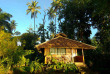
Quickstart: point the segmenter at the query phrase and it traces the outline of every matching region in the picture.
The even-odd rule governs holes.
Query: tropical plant
[[[40,24],[40,27],[38,29],[38,34],[39,34],[41,38],[40,42],[41,40],[41,44],[43,42],[45,42],[45,33],[46,29],[44,29],[44,25],[42,24]]]
[[[11,68],[12,69],[17,66],[20,66],[18,67],[25,65],[26,61],[27,61],[29,60],[25,58],[25,56],[30,54],[34,52],[27,50],[29,51],[23,50],[23,47],[19,46],[17,46],[16,42],[17,44],[17,39],[19,38],[15,37],[12,37],[10,33],[5,33],[4,30],[1,30],[5,27],[1,26],[3,27],[0,27],[0,35],[1,33],[0,38],[0,69],[1,67],[6,71],[4,72],[8,72]],[[1,69],[0,71],[1,73]]]
[[[8,32],[12,33],[11,32],[10,19],[12,16],[11,14],[5,12],[4,13],[0,7],[0,26],[4,26],[4,30],[7,32]]]
[[[54,72],[59,70],[60,71],[63,73],[64,71],[65,73],[72,72],[74,73],[79,70],[77,68],[75,65],[76,64],[67,64],[62,61],[63,62],[58,62],[57,60],[53,58],[52,60],[52,64],[47,66],[47,70],[48,69],[52,70],[49,72]]]
[[[49,10],[48,8],[48,13],[47,13],[50,20],[55,19],[55,34],[56,32],[56,15],[55,11],[51,8]]]
[[[34,36],[35,34],[35,17],[37,17],[37,13],[39,13],[41,12],[37,10],[42,8],[39,7],[41,6],[37,6],[38,2],[34,1],[31,2],[33,3],[28,2],[27,5],[28,5],[28,9],[26,11],[28,15],[31,11],[31,18],[34,18]],[[35,46],[35,41],[34,44]]]
[[[52,4],[51,2],[51,7],[48,11],[48,14],[50,19],[53,18],[54,19],[55,17],[55,35],[56,33],[56,27],[57,15],[60,16],[60,10],[63,6],[62,1],[64,0],[53,0]],[[61,19],[60,22],[61,24]]]
[[[12,20],[10,24],[11,30],[12,32],[14,29],[14,33],[16,29],[17,24],[16,26],[17,22],[16,24],[15,20]]]
[[[39,24],[40,26],[38,29],[38,34],[40,35],[41,39],[41,43],[44,42],[45,42],[46,36],[45,35],[46,33],[45,24],[46,12],[45,10],[44,13],[43,24]]]
[[[22,43],[22,45],[26,45],[24,46],[24,50],[33,50],[34,48],[34,44],[33,46],[34,40],[38,41],[39,36],[35,34],[34,36],[34,34],[29,32],[30,33],[23,33],[20,37],[20,39]],[[35,35],[35,39],[34,37]]]
[[[14,35],[15,34],[16,35],[20,35],[21,33],[19,31],[15,31]]]

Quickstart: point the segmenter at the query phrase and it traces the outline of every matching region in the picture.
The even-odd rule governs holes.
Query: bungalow
[[[60,34],[56,34],[54,38],[50,40],[40,44],[39,44],[34,47],[38,50],[41,50],[44,55],[45,59],[45,64],[47,64],[51,63],[52,58],[54,58],[58,61],[61,62],[59,61],[64,61],[66,63],[70,63],[81,62],[85,62],[84,57],[84,51],[92,49],[96,49],[94,46],[83,43],[75,40],[69,39],[66,37],[68,36],[62,33],[58,33]]]

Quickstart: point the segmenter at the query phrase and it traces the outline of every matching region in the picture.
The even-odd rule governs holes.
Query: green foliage
[[[46,22],[45,19],[47,14],[46,11],[44,11],[45,15],[44,13],[44,18],[41,20],[43,20],[43,24],[39,24],[40,26],[38,29],[38,34],[40,35],[41,39],[40,41],[42,42],[40,43],[45,42],[46,38],[47,38],[46,35],[45,22]]]
[[[52,20],[49,24],[49,26],[47,26],[49,31],[51,32],[49,33],[55,33],[55,25],[53,21]]]
[[[100,53],[102,52],[99,48],[95,50],[87,51],[85,53],[85,61],[88,66],[91,70],[97,71],[101,73],[101,72],[105,72],[108,73],[109,71],[109,69],[110,65],[108,65],[110,60],[110,58],[109,60],[110,54],[104,54]],[[93,55],[90,55],[91,54]]]
[[[17,67],[14,69],[14,72],[19,71],[22,73],[39,73],[43,72],[44,63],[43,65],[43,63],[39,63],[39,60],[34,60],[36,61],[29,61],[31,62],[27,65],[29,66],[25,66]]]
[[[93,0],[94,5],[95,9],[94,15],[101,14],[110,14],[110,7],[109,6],[110,0]]]
[[[45,42],[46,36],[45,35],[46,33],[46,29],[44,29],[44,25],[42,24],[40,24],[40,27],[38,29],[38,34],[39,34],[41,38],[40,40],[41,44],[43,42]]]
[[[27,14],[31,12],[31,18],[36,17],[34,16],[38,16],[36,14],[41,12],[37,10],[40,9],[40,6],[37,6],[38,2],[34,1],[31,2],[33,3],[28,2],[27,5],[28,5],[28,9],[26,10]]]
[[[52,71],[50,72],[58,71],[58,70],[66,73],[70,72],[74,72],[74,73],[78,70],[76,66],[74,65],[76,64],[66,64],[62,61],[63,62],[58,62],[57,60],[53,58],[52,60],[52,64],[50,65],[48,65],[47,70],[48,68]]]
[[[1,7],[0,10],[0,27],[3,26],[4,26],[4,31],[7,32],[12,33],[12,30],[15,30],[16,26],[16,24],[14,20],[11,21],[10,19],[12,18],[12,15],[8,13],[2,11]],[[10,24],[10,22],[11,22],[11,23]]]
[[[65,1],[61,0],[60,3],[62,3],[63,6],[62,6],[60,11],[58,11],[59,13],[59,20],[63,20],[61,23],[61,25],[59,25],[62,32],[64,32],[68,37],[72,39],[76,39],[83,42],[88,43],[90,43],[90,39],[89,38],[91,33],[91,29],[90,31],[92,24],[88,22],[91,22],[92,14],[93,10],[92,6],[88,6],[91,4],[90,0],[83,0],[85,1],[80,0],[76,1],[78,0],[67,0]]]
[[[19,31],[15,31],[14,35],[20,35],[21,33]]]
[[[27,52],[27,50],[23,50],[23,47],[17,46],[17,37],[12,37],[10,33],[5,33],[4,30],[1,30],[5,27],[0,27],[0,34],[1,32],[0,37],[0,68],[3,70],[0,70],[1,71],[7,72],[8,71],[14,67],[19,66],[20,67],[24,65],[26,65],[24,64],[29,62],[29,59],[26,59],[25,56],[33,53],[32,50],[28,50]]]
[[[43,63],[40,64],[38,61],[32,61],[30,66],[31,68],[31,72],[35,71],[33,72],[35,73],[44,71],[42,70],[43,68]]]
[[[39,13],[41,12],[37,10],[42,8],[39,7],[41,6],[37,6],[38,2],[34,1],[31,2],[33,3],[28,2],[27,4],[28,8],[26,11],[28,15],[31,11],[31,18],[34,18],[34,38],[33,36],[34,39],[34,46],[36,42],[35,41],[36,40],[35,35],[35,17],[37,17],[37,13]]]
[[[35,35],[35,38],[33,33],[25,33],[21,35],[21,39],[22,45],[26,45],[24,47],[25,50],[33,50],[34,48],[34,37],[36,42],[38,39],[38,35]]]
[[[31,74],[36,73],[34,74],[39,73],[53,73],[53,72],[57,73],[59,71],[62,73],[67,73],[71,72],[74,73],[78,70],[76,66],[73,64],[66,64],[58,62],[50,65],[49,64],[47,65],[42,64],[44,63],[39,63],[39,60],[34,60],[36,61],[29,61],[31,62],[27,65],[29,66],[23,66],[14,68],[14,72],[16,72],[20,71],[18,72],[22,74],[23,73],[33,73]],[[52,61],[55,62],[55,60]]]

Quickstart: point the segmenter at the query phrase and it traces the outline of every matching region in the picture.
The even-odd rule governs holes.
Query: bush
[[[66,73],[70,72],[74,72],[74,73],[79,70],[77,68],[75,65],[76,64],[66,64],[63,62],[57,62],[57,60],[53,59],[52,60],[52,64],[47,65],[47,71],[53,72],[56,71],[60,71],[61,73],[65,72]]]
[[[43,63],[39,63],[39,60],[32,61],[28,64],[28,66],[21,66],[21,67],[17,67],[13,69],[14,72],[17,72],[18,74],[20,73],[20,74],[24,74],[25,73],[27,74],[27,73],[33,73],[36,74],[36,73],[40,73],[43,72],[44,70],[43,70],[44,64]],[[20,72],[18,73],[18,72]]]
[[[43,71],[43,66],[44,66],[42,62],[41,64],[37,61],[39,60],[35,61],[37,60],[33,61],[32,61],[30,65],[30,72],[33,73],[34,72],[35,73],[39,73]]]

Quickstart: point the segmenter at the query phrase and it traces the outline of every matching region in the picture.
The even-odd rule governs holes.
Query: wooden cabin
[[[37,49],[37,50],[41,50],[44,55],[45,59],[45,64],[47,64],[51,63],[53,58],[57,60],[59,62],[63,61],[65,63],[70,63],[81,62],[85,62],[84,57],[84,51],[92,49],[96,49],[94,46],[83,43],[78,41],[67,38],[68,37],[64,34],[62,33],[58,33],[60,34],[54,35],[56,36],[52,39],[43,43],[39,44],[35,46]]]

